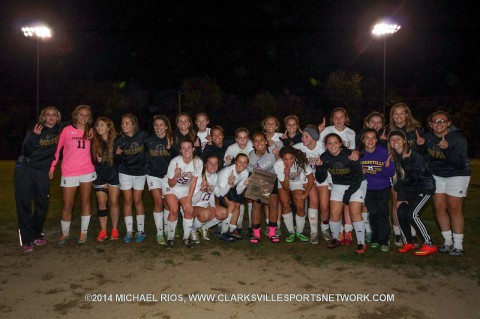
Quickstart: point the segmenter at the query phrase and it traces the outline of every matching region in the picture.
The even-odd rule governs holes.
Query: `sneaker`
[[[209,230],[202,227],[200,229],[199,227],[199,231],[201,238],[204,240],[208,240],[206,241],[210,240],[209,234]]]
[[[346,232],[342,231],[340,233],[339,241],[341,245],[345,245],[345,233]]]
[[[185,239],[183,239],[183,241],[184,245],[188,248],[193,248],[193,244],[189,238]]]
[[[400,235],[395,235],[395,239],[394,244],[395,246],[402,247],[404,243],[403,242],[402,236]]]
[[[242,240],[243,238],[243,237],[240,233],[239,235],[238,229],[235,229],[235,230],[231,232],[227,232],[228,236],[232,237],[235,240]]]
[[[389,246],[387,245],[381,245],[380,250],[383,252],[389,252],[390,250]]]
[[[365,240],[368,244],[369,243],[372,241],[373,233],[371,230],[370,232],[366,232]]]
[[[464,251],[460,249],[454,248],[448,253],[451,256],[462,256],[464,255]]]
[[[292,243],[294,241],[295,237],[295,233],[288,233],[290,234],[286,237],[285,241],[288,243]]]
[[[119,233],[118,229],[114,229],[116,228],[112,229],[111,233],[110,240],[118,240],[119,238]]]
[[[33,244],[26,244],[22,246],[22,249],[24,253],[28,253],[33,252],[34,248]]]
[[[309,240],[309,238],[303,234],[301,233],[295,233],[295,237],[299,239],[300,241],[304,242],[308,242]]]
[[[379,243],[375,242],[373,244],[372,242],[370,246],[372,249],[376,249],[380,246]]]
[[[163,234],[161,233],[156,235],[156,240],[157,244],[162,245],[166,244],[165,243],[165,238]]]
[[[437,252],[437,248],[436,245],[429,246],[423,243],[421,249],[417,250],[414,254],[414,255],[419,256],[427,256]]]
[[[138,231],[135,235],[135,241],[138,243],[140,243],[144,241],[145,237],[145,235],[143,231]]]
[[[47,244],[49,242],[43,238],[37,238],[39,239],[35,239],[33,243],[37,246],[43,246]]]
[[[194,244],[199,244],[200,242],[199,238],[196,232],[197,231],[191,231],[190,236],[190,241]]]
[[[96,238],[96,241],[102,242],[103,241],[107,238],[107,231],[105,230],[101,230]]]
[[[330,249],[333,249],[338,247],[342,244],[341,243],[338,239],[334,238],[332,238],[328,246],[326,246]]]
[[[452,251],[453,247],[454,246],[448,245],[442,245],[442,246],[438,248],[438,251],[442,253],[450,253]]]
[[[350,232],[346,232],[345,235],[344,245],[349,245],[353,244],[353,240],[352,231],[348,231]]]
[[[87,233],[81,233],[79,238],[77,242],[77,243],[81,245],[86,243],[87,241]]]
[[[250,227],[249,226],[247,233],[247,237],[252,238],[253,236],[253,229]]]
[[[131,243],[132,239],[133,239],[132,232],[127,232],[123,239],[124,242],[127,243]]]
[[[229,234],[227,233],[223,233],[225,234],[221,234],[217,236],[221,239],[220,240],[227,242],[235,242],[235,239],[233,237],[229,236]]]
[[[365,254],[366,250],[366,245],[364,244],[358,244],[356,249],[355,254]]]
[[[415,248],[413,243],[407,243],[403,245],[398,251],[401,253],[407,253],[409,251],[414,249]]]
[[[69,235],[63,235],[62,233],[62,235],[58,241],[57,240],[57,244],[62,245],[66,244],[66,243],[69,239]]]
[[[310,243],[315,245],[319,243],[319,238],[318,233],[313,233],[312,235],[311,233],[310,242]]]
[[[250,239],[250,243],[254,244],[258,244],[260,242],[260,238],[256,236],[252,236]]]
[[[322,229],[322,235],[325,241],[330,241],[332,240],[332,236],[330,232],[330,229],[328,228],[326,229]]]
[[[167,240],[165,244],[165,248],[168,249],[172,249],[174,246],[174,241],[172,240]]]

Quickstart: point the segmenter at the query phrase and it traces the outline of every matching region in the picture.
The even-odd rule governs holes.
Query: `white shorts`
[[[351,186],[347,185],[333,184],[331,191],[330,201],[338,201],[342,202],[345,191]],[[364,203],[365,197],[366,197],[367,187],[367,182],[365,179],[361,184],[359,189],[351,196],[350,201],[351,202],[357,202]]]
[[[76,187],[80,185],[80,183],[84,183],[93,182],[97,177],[95,172],[91,173],[90,173],[78,176],[73,176],[69,177],[61,176],[61,187]]]
[[[145,183],[146,179],[146,175],[140,176],[126,175],[128,174],[119,173],[120,189],[123,190],[129,190],[133,188],[135,190],[144,190]]]
[[[147,175],[147,184],[149,191],[153,190],[154,189],[160,189],[164,188],[168,186],[168,178],[165,176],[164,178],[160,178],[153,176]]]
[[[179,199],[184,198],[182,197],[187,197],[189,192],[189,187],[179,187],[177,186],[173,187],[173,188],[168,186],[168,177],[167,180],[166,187],[163,187],[162,190],[164,196],[167,195],[174,195]]]
[[[441,177],[433,175],[436,182],[436,189],[435,193],[441,193],[456,197],[466,197],[467,195],[468,186],[470,181],[470,176],[461,176],[445,177]]]
[[[314,185],[318,187],[319,186],[328,186],[328,189],[331,190],[332,188],[332,181],[330,173],[328,173],[327,178],[323,183],[319,183],[315,178],[315,183]]]

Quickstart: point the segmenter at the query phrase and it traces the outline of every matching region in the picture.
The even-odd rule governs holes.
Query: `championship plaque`
[[[246,192],[245,197],[251,199],[255,201],[260,201],[263,203],[268,204],[270,195],[274,187],[274,184],[276,180],[276,174],[270,173],[257,169],[253,169],[253,171],[250,177],[250,181],[247,188]]]

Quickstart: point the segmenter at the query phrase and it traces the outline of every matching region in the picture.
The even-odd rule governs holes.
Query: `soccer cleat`
[[[300,241],[304,242],[308,242],[309,240],[309,238],[303,234],[301,233],[295,233],[295,237],[299,239]]]
[[[319,243],[319,237],[318,233],[312,233],[310,239],[310,243],[315,245]]]
[[[215,232],[215,234],[218,236],[222,235],[222,223],[221,223],[216,227]]]
[[[124,242],[127,243],[131,243],[132,239],[133,239],[132,232],[127,232],[123,239]]]
[[[105,230],[101,230],[96,238],[96,241],[102,242],[103,241],[107,238],[107,231]]]
[[[33,243],[37,246],[43,246],[47,244],[49,242],[43,238],[37,238],[39,239],[35,239]]]
[[[330,232],[330,229],[328,228],[326,229],[322,229],[322,235],[325,241],[330,241],[332,240],[332,236]]]
[[[258,244],[260,242],[260,238],[256,236],[252,236],[250,239],[250,242],[253,244]]]
[[[204,240],[208,240],[206,241],[210,240],[209,234],[209,230],[202,227],[200,229],[199,227],[199,231],[201,238]]]
[[[221,239],[220,240],[227,242],[235,242],[235,239],[233,237],[229,236],[229,234],[227,233],[223,233],[225,234],[221,234],[217,236]]]
[[[290,234],[286,237],[285,241],[288,243],[292,243],[294,241],[295,237],[295,233],[288,233]]]
[[[188,239],[183,239],[183,242],[186,247],[190,249],[191,248],[193,248],[193,244],[190,239],[186,238]]]
[[[450,245],[444,245],[446,244],[442,245],[442,246],[438,248],[438,251],[442,253],[450,253],[452,251],[453,247]]]
[[[326,246],[330,249],[333,249],[338,247],[342,244],[341,243],[338,239],[334,238],[332,238],[328,246]]]
[[[144,241],[145,237],[145,235],[143,231],[138,231],[135,236],[135,241],[138,243],[140,243]]]
[[[373,233],[371,230],[370,232],[366,232],[366,234],[365,239],[366,243],[370,243],[372,241]]]
[[[400,235],[395,235],[395,239],[394,244],[395,246],[402,247],[404,243],[403,242],[402,236]]]
[[[33,244],[27,244],[22,246],[22,250],[24,253],[28,253],[33,252],[34,248]]]
[[[390,250],[389,246],[387,245],[381,245],[380,250],[383,252],[389,252]]]
[[[190,241],[194,244],[199,244],[200,242],[199,238],[196,232],[195,231],[191,231],[190,236]]]
[[[118,229],[114,228],[115,229],[112,229],[111,233],[110,240],[118,240],[119,238],[119,233]]]
[[[398,251],[401,253],[407,253],[409,251],[414,249],[415,248],[413,243],[407,243],[403,245]]]
[[[231,232],[226,233],[235,240],[242,240],[243,238],[243,237],[238,231],[238,229],[236,229]]]
[[[66,243],[69,239],[69,235],[63,235],[62,233],[62,235],[58,241],[57,240],[57,244],[62,245],[66,244]]]
[[[345,245],[345,233],[346,232],[342,231],[340,232],[339,241],[341,245]]]
[[[365,254],[366,250],[366,245],[364,244],[358,244],[356,249],[355,254]]]
[[[165,243],[165,238],[163,234],[164,233],[160,233],[156,235],[156,240],[157,244],[162,245],[166,244]]]
[[[462,256],[464,255],[464,251],[460,249],[454,248],[448,253],[451,256]]]
[[[86,243],[87,241],[87,233],[81,233],[79,238],[77,242],[77,243],[81,245]]]
[[[349,232],[345,232],[345,236],[344,245],[349,245],[353,244],[353,238],[352,233],[350,230]]]
[[[380,245],[376,242],[372,243],[371,243],[370,247],[373,249],[377,249],[379,246]]]
[[[437,248],[436,245],[429,246],[425,244],[422,244],[422,247],[414,253],[414,255],[419,256],[427,256],[437,252]]]
[[[172,240],[167,240],[165,244],[165,248],[168,249],[172,249],[174,245],[174,241]]]

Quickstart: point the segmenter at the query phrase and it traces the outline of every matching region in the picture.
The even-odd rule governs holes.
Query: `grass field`
[[[258,245],[252,245],[246,240],[234,243],[228,244],[215,239],[198,245],[192,250],[187,250],[179,246],[162,261],[167,265],[176,265],[176,255],[184,258],[187,253],[192,260],[202,260],[202,253],[222,255],[231,250],[242,250],[246,259],[263,258],[274,260],[276,254],[282,254],[299,263],[321,267],[327,263],[340,261],[347,267],[355,266],[360,263],[382,268],[410,266],[418,270],[417,276],[434,270],[444,274],[461,273],[474,278],[480,283],[480,251],[478,244],[480,240],[480,217],[478,213],[480,209],[480,160],[473,160],[473,173],[469,189],[469,193],[464,206],[464,211],[466,223],[464,248],[466,253],[463,257],[455,258],[440,253],[427,258],[418,258],[408,254],[400,254],[392,250],[389,254],[378,251],[368,250],[364,256],[357,256],[353,254],[354,247],[343,247],[333,250],[326,249],[326,243],[322,242],[317,246],[298,242],[287,244],[283,242],[279,245],[272,244],[265,239]],[[2,177],[0,185],[0,201],[2,206],[0,210],[0,240],[4,243],[18,244],[17,224],[13,188],[14,161],[0,161],[0,173]],[[59,185],[59,176],[58,171],[51,185],[50,207],[45,227],[46,236],[52,239],[60,235],[60,213],[62,206],[62,197]],[[147,240],[138,247],[138,254],[155,258],[162,258],[165,250],[154,242],[155,229],[151,212],[152,202],[149,194],[145,190],[144,199],[147,214],[146,223]],[[422,216],[435,242],[442,244],[441,235],[434,218],[431,203],[422,211]],[[113,243],[107,241],[98,245],[86,245],[86,249],[91,246],[92,255],[101,254]],[[73,216],[72,231],[74,235],[79,233],[80,214],[78,205],[76,205]],[[96,236],[99,226],[95,216],[92,216],[89,234],[90,242]],[[120,231],[124,235],[125,227],[121,218]],[[92,195],[92,207],[96,206]]]

